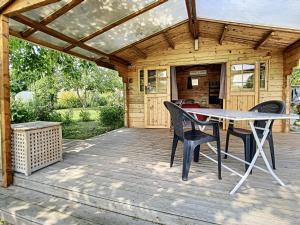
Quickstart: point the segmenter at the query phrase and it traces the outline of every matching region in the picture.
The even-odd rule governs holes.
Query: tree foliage
[[[295,69],[292,74],[291,79],[291,85],[300,85],[300,69]]]
[[[83,107],[87,107],[87,100],[91,94],[96,93],[114,92],[122,88],[122,83],[116,71],[98,67],[95,63],[89,62],[66,54],[40,47],[24,41],[14,38],[10,38],[10,62],[11,84],[11,90],[12,94],[25,90],[30,90],[34,92],[35,96],[42,105],[47,105],[52,109],[57,99],[57,93],[61,90],[74,90],[77,94]]]

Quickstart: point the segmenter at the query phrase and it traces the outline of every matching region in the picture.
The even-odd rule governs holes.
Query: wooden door
[[[226,109],[238,110],[243,111],[247,111],[251,108],[258,104],[259,100],[259,85],[258,64],[254,62],[242,63],[227,63],[227,90],[226,105]],[[246,121],[236,123],[237,127],[247,128],[248,124]]]
[[[169,114],[163,103],[165,101],[170,101],[170,72],[169,68],[161,67],[157,68],[149,68],[145,69],[145,90],[144,94],[145,120],[145,128],[166,128],[170,127],[170,119]]]

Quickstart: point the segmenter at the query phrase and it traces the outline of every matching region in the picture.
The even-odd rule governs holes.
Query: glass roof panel
[[[98,55],[92,52],[86,50],[79,47],[76,47],[71,50],[72,51],[88,57],[96,59],[100,58],[101,56]]]
[[[68,46],[68,43],[66,42],[51,36],[42,32],[38,31],[36,32],[31,36],[38,39],[52,44],[60,47],[64,47]]]
[[[236,22],[253,24],[289,28],[300,29],[300,0],[208,0],[196,0],[197,12],[198,17],[220,20]]]
[[[9,25],[10,29],[12,29],[14,31],[18,32],[22,32],[28,29],[29,27],[12,19],[9,19]]]
[[[50,27],[56,30],[76,39],[80,39],[98,30],[135,12],[149,4],[155,2],[154,0],[105,0],[107,1],[99,0],[88,0],[83,2],[65,14],[49,24],[49,28]],[[66,26],[66,21],[68,23]]]
[[[188,18],[185,3],[185,1],[181,0],[169,0],[169,1],[128,21],[88,41],[89,42],[86,43],[107,53],[113,52],[121,48],[131,44],[166,28],[176,24],[185,20]]]
[[[40,21],[53,13],[65,5],[69,2],[71,1],[69,0],[61,0],[61,1],[38,8],[24,13],[22,14],[32,19],[33,20],[40,22]]]

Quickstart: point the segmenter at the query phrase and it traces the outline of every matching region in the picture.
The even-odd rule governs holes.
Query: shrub
[[[20,101],[12,101],[11,108],[11,119],[12,123],[19,123],[28,122],[36,120],[36,115],[34,105],[32,102],[24,103]]]
[[[80,101],[77,95],[72,91],[63,91],[58,94],[57,107],[57,108],[61,109],[72,108],[76,108],[81,106],[81,105]]]
[[[84,122],[89,121],[91,120],[91,115],[89,111],[82,109],[79,114],[79,117],[81,121],[86,121]]]
[[[63,122],[63,119],[61,114],[57,112],[53,111],[54,112],[51,112],[49,121],[58,122]]]
[[[70,109],[66,111],[63,116],[62,120],[64,124],[71,124],[72,122],[73,115],[74,113],[72,109]]]
[[[119,105],[114,105],[116,106],[105,106],[101,107],[100,113],[100,117],[99,118],[102,125],[109,127],[118,128],[123,126],[124,120],[124,110],[123,106]]]

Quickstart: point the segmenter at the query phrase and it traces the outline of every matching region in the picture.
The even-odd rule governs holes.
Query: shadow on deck
[[[169,168],[170,150],[172,134],[166,129],[128,129],[124,128],[86,141],[66,141],[64,145],[64,161],[58,163],[36,172],[31,177],[26,177],[20,174],[15,174],[15,185],[7,189],[0,189],[0,215],[10,222],[18,222],[18,224],[163,224],[271,224],[298,224],[300,220],[300,168],[299,135],[293,134],[275,134],[275,146],[277,161],[277,168],[276,173],[287,183],[287,187],[281,187],[273,181],[271,176],[256,170],[235,196],[230,196],[229,192],[240,178],[223,169],[223,180],[219,181],[217,177],[217,165],[202,157],[198,163],[192,163],[188,182],[181,181],[182,144],[179,144],[173,168]],[[243,158],[242,142],[238,139],[231,138],[230,152]],[[232,159],[222,159],[224,163],[241,172],[244,170],[244,165]],[[205,145],[200,149],[215,157]],[[263,164],[261,157],[257,164]]]

